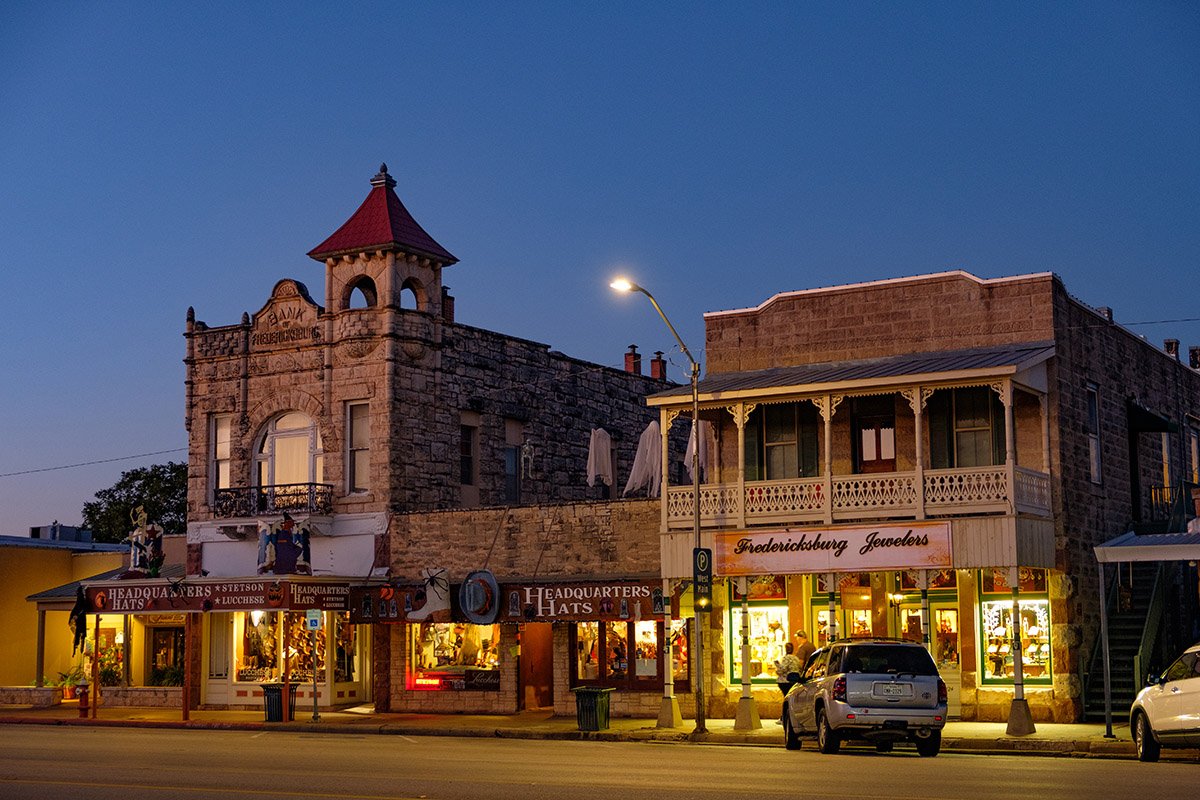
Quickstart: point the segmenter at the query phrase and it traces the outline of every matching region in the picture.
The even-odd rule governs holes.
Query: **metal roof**
[[[64,600],[74,601],[77,590],[82,584],[114,579],[129,569],[123,566],[118,568],[104,572],[76,581],[64,584],[27,596],[27,600],[31,602],[50,602]],[[160,571],[159,577],[175,579],[185,577],[185,567],[181,564],[163,565]]]
[[[983,348],[938,351],[877,358],[779,367],[743,372],[720,373],[702,378],[698,385],[700,395],[792,387],[803,391],[803,386],[889,379],[913,375],[932,375],[973,370],[992,370],[1009,367],[1020,370],[1048,359],[1054,352],[1053,342],[1042,341]],[[690,386],[685,385],[652,395],[648,399],[664,400],[691,396]]]
[[[1189,532],[1158,534],[1139,534],[1130,531],[1093,548],[1098,562],[1104,563],[1135,562],[1186,561],[1200,560],[1200,532]]]
[[[119,544],[95,542],[85,542],[55,539],[36,539],[28,537],[12,536],[0,536],[0,547],[13,547],[70,550],[74,552],[119,552],[129,550],[128,544]]]

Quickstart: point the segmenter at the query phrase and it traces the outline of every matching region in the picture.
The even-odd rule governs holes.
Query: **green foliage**
[[[117,543],[125,539],[133,528],[131,513],[143,505],[149,522],[160,526],[166,534],[184,533],[186,529],[187,467],[184,463],[169,462],[164,464],[125,471],[112,487],[96,492],[95,501],[85,503],[82,514],[84,527],[91,530],[95,541]]]
[[[151,686],[181,686],[183,683],[183,669],[182,665],[170,665],[160,668],[153,668],[148,683]]]
[[[58,673],[58,679],[55,683],[56,686],[63,687],[72,687],[76,686],[84,680],[84,672],[81,664],[77,664],[67,671]]]

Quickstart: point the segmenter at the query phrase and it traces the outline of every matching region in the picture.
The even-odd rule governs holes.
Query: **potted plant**
[[[62,693],[63,699],[74,699],[76,696],[76,688],[84,679],[84,672],[81,664],[77,664],[67,671],[58,673],[58,678],[56,685],[62,689]]]

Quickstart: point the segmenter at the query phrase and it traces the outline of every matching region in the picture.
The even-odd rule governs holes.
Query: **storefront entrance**
[[[548,623],[524,623],[519,627],[520,635],[519,685],[518,693],[521,710],[552,707],[554,702],[553,691],[553,646],[552,625]]]

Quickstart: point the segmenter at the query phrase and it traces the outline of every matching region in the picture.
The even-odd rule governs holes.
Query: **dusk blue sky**
[[[0,534],[25,535],[30,525],[80,522],[82,504],[128,469],[183,456],[185,310],[211,325],[231,324],[260,309],[277,280],[293,276],[323,295],[322,266],[304,256],[358,208],[381,161],[387,162],[409,211],[460,263],[444,272],[462,322],[540,341],[579,358],[619,367],[627,345],[669,352],[671,377],[685,379],[684,361],[644,297],[613,295],[606,284],[620,270],[652,290],[702,362],[704,312],[757,305],[776,292],[958,269],[986,278],[1052,270],[1086,304],[1113,307],[1117,319],[1159,346],[1167,336],[1200,346],[1200,3],[914,3],[53,3],[16,1],[0,5],[0,291]],[[15,473],[173,449],[181,452],[21,475]]]

